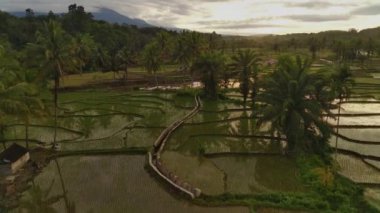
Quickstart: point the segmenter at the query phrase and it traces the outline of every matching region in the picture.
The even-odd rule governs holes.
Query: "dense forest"
[[[370,151],[380,142],[352,139],[342,135],[356,128],[380,128],[378,125],[347,125],[350,117],[379,116],[379,112],[347,113],[345,104],[379,104],[380,93],[378,80],[380,47],[380,28],[369,29],[281,35],[241,36],[230,36],[186,30],[177,31],[157,27],[141,28],[131,25],[114,24],[97,20],[82,6],[73,4],[68,6],[68,13],[58,14],[36,15],[32,9],[25,9],[25,17],[15,17],[6,12],[0,12],[0,139],[3,151],[16,141],[30,150],[36,162],[29,169],[31,173],[17,184],[25,186],[15,190],[5,199],[0,199],[0,208],[12,209],[18,207],[20,195],[15,192],[25,190],[28,181],[38,175],[51,159],[55,161],[63,188],[63,180],[57,159],[64,156],[102,154],[117,155],[121,153],[147,155],[153,169],[179,188],[188,190],[197,203],[210,206],[221,205],[249,206],[251,212],[263,206],[312,211],[337,212],[378,212],[364,198],[362,187],[340,174],[337,162],[349,154],[375,168],[368,160],[378,161],[380,157]],[[163,165],[177,164],[181,159],[186,161],[177,170],[188,169],[188,177],[201,172],[203,179],[192,179],[203,186],[206,192],[203,196],[186,182],[180,182],[178,177]],[[241,172],[260,168],[262,172],[242,173],[235,183],[248,182],[237,195],[227,190],[228,179]],[[236,159],[229,175],[212,160],[213,155]],[[121,72],[122,76],[109,81],[102,79],[91,87],[97,76]],[[369,145],[368,152],[345,147],[342,138],[357,145]],[[77,87],[70,90],[61,86],[62,80],[77,81]],[[68,201],[66,189],[62,189],[67,212],[76,207]],[[255,156],[253,163],[235,172],[235,165],[251,161]],[[211,186],[219,180],[223,182],[217,194]],[[250,182],[262,174],[262,185]],[[160,158],[166,142],[174,143],[166,149]],[[32,193],[40,190],[33,182]],[[177,138],[171,135],[178,127]],[[36,206],[48,203],[37,200]],[[145,183],[129,185],[145,187]],[[281,190],[289,183],[290,190]],[[7,192],[5,181],[1,190]],[[208,171],[214,171],[217,175],[211,176]],[[141,84],[129,80],[143,80]],[[270,187],[282,188],[278,192]],[[201,171],[200,166],[210,166]],[[165,81],[173,77],[173,82]]]
[[[65,73],[73,73],[79,70],[84,72],[101,70],[106,71],[123,70],[127,62],[133,65],[141,64],[144,60],[144,54],[149,54],[153,51],[160,52],[160,59],[165,64],[185,60],[191,60],[192,53],[185,56],[181,56],[177,53],[183,52],[185,48],[192,49],[195,45],[198,48],[213,48],[213,43],[220,42],[221,37],[215,34],[202,34],[188,31],[184,31],[180,33],[160,28],[151,27],[149,28],[139,28],[136,26],[113,24],[102,21],[94,20],[91,14],[85,11],[84,7],[73,4],[69,6],[67,13],[58,15],[51,12],[47,15],[36,16],[32,9],[26,9],[24,17],[19,18],[11,15],[5,12],[0,12],[0,34],[2,46],[5,46],[11,52],[17,52],[17,56],[22,64],[28,64],[28,60],[33,59],[37,55],[33,51],[32,44],[36,44],[52,24],[54,22],[54,26],[57,33],[56,35],[61,49],[68,52],[66,60],[69,60],[65,69]],[[70,54],[72,59],[76,53],[81,61],[70,61]],[[209,47],[205,46],[208,39]],[[203,42],[204,47],[198,47]]]
[[[328,31],[317,33],[301,33],[297,34],[275,35],[244,37],[238,37],[234,36],[226,38],[231,48],[244,48],[244,47],[269,49],[275,51],[282,51],[302,49],[308,49],[313,56],[318,52],[325,49],[332,50],[335,54],[331,59],[361,60],[370,57],[377,52],[379,52],[380,46],[380,27],[371,29],[367,29],[359,31],[355,29],[348,29],[348,31]]]
[[[71,53],[65,58],[71,62],[66,64],[65,73],[124,70],[127,64],[133,66],[144,64],[144,55],[154,55],[151,51],[159,52],[160,64],[180,64],[182,69],[189,69],[197,54],[209,49],[235,52],[239,49],[246,48],[256,48],[284,52],[290,50],[307,49],[313,57],[320,51],[327,49],[335,53],[327,59],[351,60],[365,60],[380,50],[380,28],[368,29],[359,32],[353,28],[346,31],[329,31],[317,33],[311,33],[244,37],[236,36],[222,36],[215,33],[208,34],[193,32],[185,30],[180,32],[155,27],[145,28],[139,28],[133,25],[120,25],[94,20],[92,14],[85,11],[85,7],[74,4],[68,6],[68,12],[63,14],[55,14],[51,11],[46,15],[35,15],[32,9],[26,9],[24,17],[19,18],[4,12],[0,12],[0,34],[1,44],[10,52],[17,53],[17,57],[22,64],[26,64],[31,67],[29,63],[37,56],[30,44],[35,44],[47,29],[49,21],[56,22],[56,28],[60,29],[57,38],[62,40],[62,49]],[[70,56],[76,55],[80,57],[70,61]]]

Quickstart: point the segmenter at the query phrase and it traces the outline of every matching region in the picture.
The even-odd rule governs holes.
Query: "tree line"
[[[264,74],[266,63],[258,52],[250,49],[238,50],[232,56],[225,53],[228,41],[216,33],[204,34],[192,31],[175,32],[157,28],[148,28],[142,29],[132,26],[113,24],[93,20],[91,13],[85,12],[84,7],[70,4],[67,14],[57,15],[51,12],[45,16],[35,16],[32,10],[27,9],[25,18],[17,18],[4,13],[0,13],[2,23],[0,28],[1,62],[1,74],[6,77],[0,79],[1,91],[0,110],[2,114],[0,122],[0,133],[4,131],[5,115],[14,115],[25,123],[26,135],[30,117],[42,115],[46,108],[53,109],[49,114],[54,114],[54,126],[57,127],[58,107],[58,90],[61,76],[66,73],[99,70],[125,70],[124,80],[126,80],[129,66],[143,65],[146,70],[154,75],[158,85],[157,74],[164,64],[177,64],[182,72],[191,76],[197,75],[204,84],[203,95],[211,99],[218,99],[220,86],[228,84],[230,79],[236,79],[240,82],[239,91],[243,97],[243,106],[250,104],[261,117],[258,124],[270,122],[273,132],[285,136],[288,143],[287,153],[295,152],[299,149],[322,153],[327,147],[327,141],[332,131],[328,123],[323,121],[323,114],[331,115],[332,101],[337,98],[341,101],[348,96],[349,68],[345,63],[346,57],[336,58],[339,63],[326,74],[315,74],[310,72],[311,60],[299,57],[281,56],[270,74]],[[53,80],[53,107],[46,107],[38,93],[49,88],[49,80]],[[56,144],[57,131],[55,127],[54,144]],[[309,50],[318,50],[317,46]],[[317,41],[309,40],[316,45]],[[359,46],[360,51],[365,47]],[[250,96],[251,102],[247,101]]]

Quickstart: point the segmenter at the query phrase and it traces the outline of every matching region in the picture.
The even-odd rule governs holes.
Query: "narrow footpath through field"
[[[157,175],[161,177],[163,180],[176,189],[188,195],[193,199],[201,195],[201,190],[190,185],[189,183],[181,181],[180,178],[168,170],[162,163],[160,159],[161,152],[162,152],[168,139],[169,139],[172,133],[177,129],[187,120],[197,114],[201,107],[201,102],[199,96],[195,96],[195,100],[196,104],[193,110],[183,118],[176,121],[164,130],[155,142],[153,146],[153,151],[148,153],[149,165]]]

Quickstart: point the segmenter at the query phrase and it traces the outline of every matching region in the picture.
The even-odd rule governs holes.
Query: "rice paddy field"
[[[340,122],[339,134],[342,136],[337,139],[338,148],[342,153],[337,155],[337,160],[340,167],[340,173],[344,176],[359,184],[365,185],[365,195],[368,201],[380,210],[380,192],[379,188],[380,180],[380,104],[380,95],[379,60],[374,60],[370,65],[367,72],[359,71],[361,77],[355,77],[355,84],[353,87],[353,93],[350,99],[345,102],[342,106],[342,115]],[[331,146],[335,147],[336,135],[330,139]]]
[[[154,142],[165,128],[191,111],[195,104],[193,97],[176,95],[173,91],[140,91],[89,90],[60,93],[57,141],[60,152],[68,154],[51,161],[49,165],[33,180],[32,185],[22,196],[20,209],[25,208],[31,203],[36,202],[35,194],[43,192],[47,206],[58,212],[65,212],[69,209],[75,209],[79,212],[122,212],[126,209],[136,212],[179,212],[208,212],[212,213],[233,212],[250,212],[249,208],[244,206],[212,207],[199,206],[176,196],[169,190],[154,179],[145,169],[145,156],[123,154],[123,150],[133,149],[150,150]],[[262,137],[268,135],[266,126],[254,131],[255,121],[250,117],[252,109],[245,110],[237,100],[241,99],[238,93],[227,93],[228,100],[216,102],[202,100],[202,110],[178,129],[170,138],[161,157],[162,162],[172,171],[184,180],[201,189],[203,194],[212,196],[226,194],[259,194],[275,192],[305,192],[309,189],[301,182],[297,163],[281,154],[283,142]],[[336,157],[340,168],[339,173],[353,181],[364,186],[366,199],[374,206],[380,209],[380,117],[380,94],[380,79],[375,75],[357,78],[358,83],[354,89],[354,95],[342,105],[338,142],[338,153]],[[54,137],[53,118],[42,118],[30,124],[29,136],[31,147],[51,147]],[[7,125],[6,144],[17,143],[24,145],[25,129],[23,125],[15,123]],[[257,212],[290,212],[263,208]],[[91,152],[106,150],[104,155],[92,155]],[[335,147],[336,136],[330,139],[331,146]],[[334,124],[334,118],[328,121]]]

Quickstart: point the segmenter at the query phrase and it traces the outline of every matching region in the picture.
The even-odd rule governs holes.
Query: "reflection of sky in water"
[[[338,154],[338,158],[337,158],[340,168],[340,173],[347,177],[356,182],[371,183],[375,183],[380,184],[380,172],[379,172],[370,166],[364,163],[361,159],[353,157],[348,155]]]
[[[345,103],[343,104],[342,105],[342,114],[345,113],[380,113],[380,104],[376,103],[367,104],[351,103]]]
[[[199,188],[206,194],[211,195],[219,194],[228,192],[241,194],[267,192],[274,191],[297,191],[302,190],[302,185],[299,181],[298,176],[298,171],[294,161],[282,156],[263,156],[227,157],[205,158],[192,155],[185,155],[175,152],[165,152],[162,157],[163,164],[172,172],[180,177],[182,181],[187,181]]]
[[[144,170],[145,156],[108,156],[106,157],[72,157],[62,158],[58,160],[69,202],[75,205],[77,211],[82,212],[87,212],[92,210],[94,212],[146,212],[169,213],[176,213],[179,211],[186,213],[232,213],[249,212],[248,208],[238,207],[225,207],[209,208],[196,206],[187,201],[175,199],[163,188]],[[46,190],[53,179],[55,180],[50,196],[62,194],[62,189],[60,180],[55,162],[51,162],[35,180],[35,184]],[[59,212],[65,212],[65,206],[63,200],[53,206]]]
[[[372,78],[380,79],[380,73],[372,73],[370,74],[374,77]]]
[[[380,116],[369,116],[363,117],[365,116],[355,117],[347,117],[341,116],[340,119],[340,125],[380,125]],[[332,124],[337,124],[337,118],[333,119],[332,118],[328,121]],[[380,142],[380,139],[379,140]]]
[[[338,140],[338,146],[339,148],[355,152],[363,155],[367,155],[376,156],[380,157],[380,143],[379,145],[375,144],[376,145],[363,144],[355,143],[346,141],[340,138]],[[333,147],[335,147],[335,136],[334,136],[330,138],[330,145]]]
[[[340,138],[338,140],[338,147],[342,149],[352,151],[363,155],[380,156],[380,129],[375,128],[355,129],[348,129],[340,128],[339,133],[351,139],[366,141],[378,142],[378,144],[363,144],[350,142]],[[362,159],[347,155],[339,154],[338,157],[338,162],[341,168],[340,173],[345,176],[356,182],[371,183],[380,183],[380,172],[364,162]],[[376,103],[368,103],[364,104],[360,103],[343,103],[341,114],[349,113],[349,114],[372,113],[380,113],[380,104]],[[380,125],[380,116],[362,116],[358,117],[340,117],[340,125]],[[380,168],[380,161],[364,159],[366,160],[366,162],[376,167]],[[330,145],[335,148],[335,136],[332,136],[330,140]],[[375,99],[351,99],[355,101],[379,101]],[[336,124],[337,120],[330,119],[330,123]],[[337,114],[337,109],[333,111]]]

